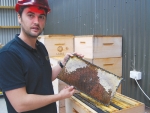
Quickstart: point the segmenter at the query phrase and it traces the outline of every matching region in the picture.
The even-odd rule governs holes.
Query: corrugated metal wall
[[[16,0],[0,0],[0,6],[15,6],[16,2],[18,1]]]
[[[146,94],[150,96],[150,43],[150,4],[150,0],[49,0],[51,8],[51,12],[48,16],[47,22],[44,33],[47,34],[63,34],[86,35],[96,34],[109,35],[123,35],[123,48],[122,52],[123,62],[123,77],[124,79],[122,83],[122,93],[130,97],[138,100],[145,103],[148,106],[150,106],[150,102],[139,89],[135,81],[129,78],[130,70],[134,69],[142,72],[142,80],[139,81],[139,83],[145,92]]]
[[[14,9],[12,9],[0,8],[0,26],[19,26],[17,18],[17,14]],[[19,33],[20,31],[20,29],[9,28],[3,29],[5,28],[0,28],[0,43],[5,44],[9,41],[14,38],[15,34]],[[0,0],[0,6],[15,6],[15,5],[17,1],[18,0]]]

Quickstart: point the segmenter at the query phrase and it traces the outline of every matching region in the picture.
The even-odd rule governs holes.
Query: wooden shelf
[[[15,9],[15,7],[13,6],[0,6],[0,9]]]
[[[20,26],[0,26],[0,29],[10,29],[15,28],[16,29],[20,28]]]

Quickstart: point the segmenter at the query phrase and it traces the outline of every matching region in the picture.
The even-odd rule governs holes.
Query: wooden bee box
[[[50,57],[58,57],[63,56],[67,53],[72,53],[74,50],[74,36],[72,35],[42,35],[38,37],[38,40],[44,44],[47,49],[48,52]]]
[[[110,36],[94,35],[83,35],[81,36],[75,36],[75,52],[81,53],[87,58],[93,59],[94,58],[104,58],[117,57],[121,57],[122,55],[122,37],[120,36]]]
[[[53,84],[54,93],[57,94],[66,86],[68,85],[58,79],[57,78],[52,82]],[[65,112],[65,107],[64,109],[65,105],[65,100],[61,100],[56,102],[57,105],[57,109],[58,113],[65,113],[61,111],[64,111],[62,110],[63,108]],[[58,63],[58,61],[63,59],[63,57],[50,57],[50,62],[52,67],[56,66]]]
[[[118,108],[111,105],[107,106],[105,106],[100,103],[96,103],[95,106],[96,106],[100,109],[105,113],[144,113],[145,111],[145,107],[144,103],[142,103],[136,100],[130,98],[121,94],[117,93],[116,93],[115,97],[112,99],[112,103],[116,105],[120,108],[122,109],[118,109]],[[77,98],[73,96],[72,97],[65,100],[66,108],[66,113],[98,113],[98,112],[94,110],[90,107],[88,106]]]
[[[93,59],[83,58],[88,61],[89,61],[89,62],[94,64],[112,73],[116,75],[121,77],[122,75],[122,57],[115,57],[113,58],[97,58]]]

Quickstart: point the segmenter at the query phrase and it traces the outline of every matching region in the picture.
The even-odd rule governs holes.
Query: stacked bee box
[[[63,59],[64,55],[67,53],[73,53],[74,51],[74,36],[72,35],[43,35],[38,37],[38,40],[44,44],[49,54],[51,66],[53,67],[58,64],[58,61]],[[60,92],[66,85],[65,83],[57,79],[56,78],[53,82],[54,93],[56,94]],[[65,100],[61,100],[57,102],[57,109],[58,113],[65,113]]]
[[[75,52],[84,54],[85,61],[86,60],[102,68],[103,68],[108,71],[113,73],[114,74],[118,76],[122,76],[122,37],[120,36],[112,36],[94,35],[83,35],[81,36],[75,36],[74,42],[75,44]],[[117,92],[121,93],[121,86],[120,86],[117,91]]]

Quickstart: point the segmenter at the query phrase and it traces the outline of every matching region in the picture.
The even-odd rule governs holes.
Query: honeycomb
[[[119,86],[122,79],[122,78],[115,75],[93,64],[83,59],[76,56],[72,56],[74,57],[70,57],[66,64],[58,76],[58,80],[59,79],[66,83],[70,85],[73,85],[76,89],[98,101],[104,104],[105,105],[109,105],[111,100],[113,97],[116,91]]]

